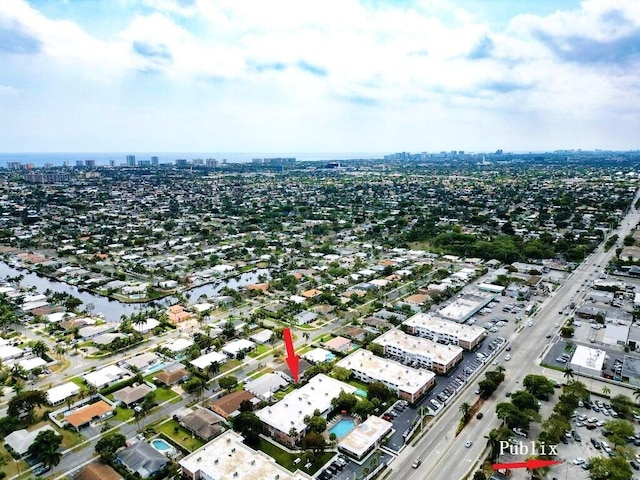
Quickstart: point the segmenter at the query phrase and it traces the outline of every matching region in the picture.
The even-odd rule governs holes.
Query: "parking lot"
[[[594,400],[588,409],[585,405],[577,408],[571,421],[571,430],[566,432],[562,441],[557,448],[557,458],[564,463],[553,467],[547,478],[568,478],[581,480],[589,478],[588,470],[585,468],[591,458],[608,455],[607,451],[614,453],[614,446],[603,433],[603,427],[607,421],[612,420],[615,414],[607,403],[600,400]],[[514,433],[512,443],[521,441],[526,446],[538,436],[541,430],[541,424],[532,423],[527,439]],[[640,463],[635,456],[640,454],[640,448],[632,442],[628,442],[626,446],[630,449],[632,457],[630,463],[636,476],[640,476]],[[543,418],[547,418],[552,412],[555,401],[542,402],[541,414]],[[507,454],[500,457],[499,462],[523,461],[521,456]],[[514,480],[529,478],[528,474],[524,471],[517,471]],[[636,427],[638,426],[636,420],[630,419],[631,423]],[[640,437],[636,443],[640,444]],[[636,428],[636,432],[640,431]]]
[[[372,472],[379,465],[387,464],[393,456],[379,449],[377,454],[372,455],[361,465],[357,464],[344,455],[340,454],[334,458],[331,464],[321,471],[318,472],[315,478],[322,480],[346,480],[364,477],[363,472],[366,468],[368,472]]]

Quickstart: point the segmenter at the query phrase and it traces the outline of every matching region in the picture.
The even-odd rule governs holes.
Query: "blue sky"
[[[542,1],[484,0],[317,0],[2,0],[0,10],[0,152],[198,151],[203,152],[368,152],[464,150],[471,151],[520,151],[573,148],[638,149],[640,126],[640,2],[633,0]]]

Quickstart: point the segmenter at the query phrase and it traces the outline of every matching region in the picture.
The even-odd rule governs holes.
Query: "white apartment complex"
[[[463,348],[452,345],[442,345],[429,340],[407,334],[399,330],[389,330],[374,340],[374,342],[382,346],[386,355],[399,358],[403,362],[414,362],[417,366],[428,369],[438,374],[446,374],[462,360]]]
[[[305,433],[307,426],[304,422],[304,416],[312,416],[316,408],[324,417],[332,410],[331,400],[336,397],[343,391],[347,393],[354,393],[357,389],[350,385],[323,374],[319,374],[312,378],[309,383],[298,389],[293,390],[277,403],[266,407],[256,412],[256,414],[264,424],[266,433],[284,443],[293,444],[299,440]],[[295,428],[295,436],[290,434]]]
[[[409,333],[425,338],[437,343],[456,345],[466,350],[471,350],[480,344],[488,334],[484,328],[462,324],[436,317],[427,313],[418,313],[405,321],[404,323]]]
[[[365,383],[380,382],[397,393],[398,397],[414,403],[435,385],[435,374],[430,371],[411,368],[389,359],[378,357],[368,350],[360,349],[338,362],[337,366],[350,370],[355,378]]]
[[[277,464],[275,460],[263,452],[254,450],[243,443],[243,437],[232,430],[228,430],[221,435],[179,461],[182,478],[187,478],[193,480],[312,480],[310,476],[300,471],[292,472]]]

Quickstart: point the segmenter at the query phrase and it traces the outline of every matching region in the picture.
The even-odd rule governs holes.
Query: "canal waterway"
[[[23,276],[23,280],[19,283],[24,287],[35,287],[38,293],[43,293],[47,290],[70,294],[82,301],[84,305],[90,303],[94,304],[94,312],[103,314],[106,320],[110,322],[119,322],[123,314],[129,315],[149,307],[151,303],[163,306],[167,306],[175,302],[175,298],[171,296],[145,303],[126,303],[86,291],[69,284],[38,275],[25,269],[17,269],[0,260],[0,278]],[[256,269],[225,280],[220,280],[193,288],[183,293],[192,303],[203,295],[210,297],[218,296],[225,287],[234,289],[258,282],[261,275],[270,277],[268,269]]]

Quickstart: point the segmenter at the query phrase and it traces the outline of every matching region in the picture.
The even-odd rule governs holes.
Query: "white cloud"
[[[472,14],[444,0],[417,0],[412,7],[398,7],[379,1],[377,6],[355,0],[328,0],[321,2],[284,0],[144,0],[145,9],[132,0],[113,1],[114,9],[120,8],[127,26],[115,35],[105,36],[90,31],[79,21],[50,19],[22,0],[0,1],[0,32],[4,24],[17,33],[0,54],[17,75],[55,76],[62,85],[66,77],[102,86],[101,97],[106,103],[110,95],[137,106],[143,97],[151,104],[154,97],[144,85],[162,81],[154,87],[167,93],[156,101],[172,99],[171,108],[178,108],[178,98],[202,115],[224,115],[235,128],[241,128],[242,116],[262,120],[271,116],[284,124],[303,114],[339,123],[344,112],[356,112],[370,124],[388,116],[395,121],[418,122],[457,122],[447,110],[479,120],[492,111],[494,115],[531,115],[540,119],[556,115],[591,118],[640,107],[640,88],[636,76],[640,52],[640,3],[620,0],[589,0],[573,11],[560,11],[546,17],[525,14],[514,18],[503,32],[491,28]],[[28,55],[38,55],[38,61],[21,72],[18,59]],[[300,138],[306,138],[303,125],[295,125]],[[0,78],[1,84],[19,84],[14,79]]]

